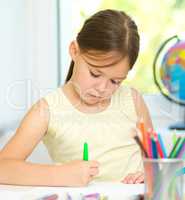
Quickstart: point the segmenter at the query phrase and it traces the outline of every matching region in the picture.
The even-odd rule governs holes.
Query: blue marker
[[[153,158],[156,159],[158,158],[158,155],[156,143],[153,138],[151,139],[152,143],[152,150]]]

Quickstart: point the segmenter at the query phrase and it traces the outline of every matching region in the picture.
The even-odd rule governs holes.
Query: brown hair
[[[120,53],[123,57],[128,56],[129,60],[130,68],[133,66],[138,56],[139,48],[139,36],[137,27],[135,23],[127,14],[122,11],[108,9],[104,10],[98,12],[90,17],[90,18],[86,20],[81,30],[77,36],[77,42],[81,51],[86,52],[90,50],[94,50],[106,52],[111,51],[116,51]],[[74,61],[71,61],[70,67],[65,82],[69,81],[72,75],[74,66]]]

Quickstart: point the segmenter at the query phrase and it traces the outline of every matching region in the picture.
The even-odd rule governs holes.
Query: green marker
[[[88,145],[85,141],[84,145],[83,154],[83,159],[84,161],[88,161]]]
[[[175,150],[173,157],[177,158],[179,153],[185,142],[185,138],[181,138],[180,142],[179,143],[179,144]]]
[[[169,155],[169,158],[174,158],[175,153],[177,146],[178,146],[181,139],[181,137],[179,137],[176,142],[171,151]]]
[[[176,133],[174,132],[172,136],[173,145],[175,145],[177,141],[178,138],[177,137]]]

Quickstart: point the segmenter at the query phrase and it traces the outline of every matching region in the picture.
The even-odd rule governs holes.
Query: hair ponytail
[[[74,65],[74,61],[71,61],[69,69],[67,75],[65,82],[66,83],[70,80],[73,73]]]

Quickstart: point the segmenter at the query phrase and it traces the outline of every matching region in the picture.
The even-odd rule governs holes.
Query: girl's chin
[[[93,105],[101,102],[101,98],[96,97],[94,96],[90,96],[90,94],[87,98],[87,95],[84,99],[83,97],[82,99],[85,104]]]

